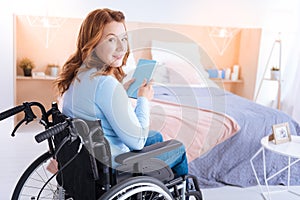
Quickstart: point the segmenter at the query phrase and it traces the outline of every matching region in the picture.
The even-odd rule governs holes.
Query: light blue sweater
[[[68,90],[64,93],[63,100],[63,105],[62,112],[66,115],[73,118],[79,118],[87,120],[95,120],[100,119],[104,134],[110,144],[113,160],[116,155],[133,150],[139,150],[143,148],[147,138],[149,130],[149,103],[146,97],[138,97],[136,107],[133,107],[122,84],[117,79],[112,76],[91,76],[97,70],[93,68],[79,73],[78,76],[79,80],[75,79]]]

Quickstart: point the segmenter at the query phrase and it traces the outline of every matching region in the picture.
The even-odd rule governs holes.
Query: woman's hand
[[[125,83],[123,85],[124,89],[127,91],[130,86],[135,80],[134,78],[132,79],[131,79]]]
[[[139,97],[141,96],[146,97],[149,101],[153,99],[154,93],[153,86],[152,88],[153,82],[153,80],[150,80],[147,84],[147,80],[145,78],[143,82],[139,88],[137,96]]]

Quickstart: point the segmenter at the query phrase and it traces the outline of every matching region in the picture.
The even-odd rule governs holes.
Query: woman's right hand
[[[153,99],[154,93],[153,86],[152,88],[153,82],[153,80],[150,80],[147,84],[147,80],[145,79],[139,88],[138,93],[137,97],[138,96],[139,97],[143,96],[141,97],[146,97],[149,101]]]

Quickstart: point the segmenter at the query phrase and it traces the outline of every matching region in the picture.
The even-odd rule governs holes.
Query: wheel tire
[[[133,199],[145,199],[149,200],[154,199],[158,199],[162,200],[164,199],[168,200],[172,200],[173,198],[167,187],[160,181],[154,178],[146,176],[138,176],[140,177],[136,177],[130,178],[118,184],[113,187],[100,198],[99,200],[110,200],[123,199],[121,200],[131,199],[131,197],[136,197]]]
[[[33,199],[37,199],[37,196],[45,183],[48,181],[53,174],[49,172],[46,168],[48,165],[52,156],[49,152],[46,152],[36,159],[26,170],[22,175],[17,184],[15,188],[12,196],[12,200]],[[57,187],[55,176],[46,186],[41,193],[40,199],[46,198],[50,199],[54,197],[56,193]]]
[[[191,191],[185,196],[188,197],[188,200],[202,200],[202,195],[200,191]]]

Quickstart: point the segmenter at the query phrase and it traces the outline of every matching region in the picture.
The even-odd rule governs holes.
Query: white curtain
[[[287,37],[282,42],[283,47],[282,54],[286,54],[286,58],[285,62],[282,62],[284,69],[282,73],[282,81],[283,79],[282,85],[281,106],[281,110],[293,117],[296,121],[300,123],[300,19],[299,21],[300,14],[298,13],[296,26],[293,32]],[[287,45],[285,49],[284,47],[285,43]]]

